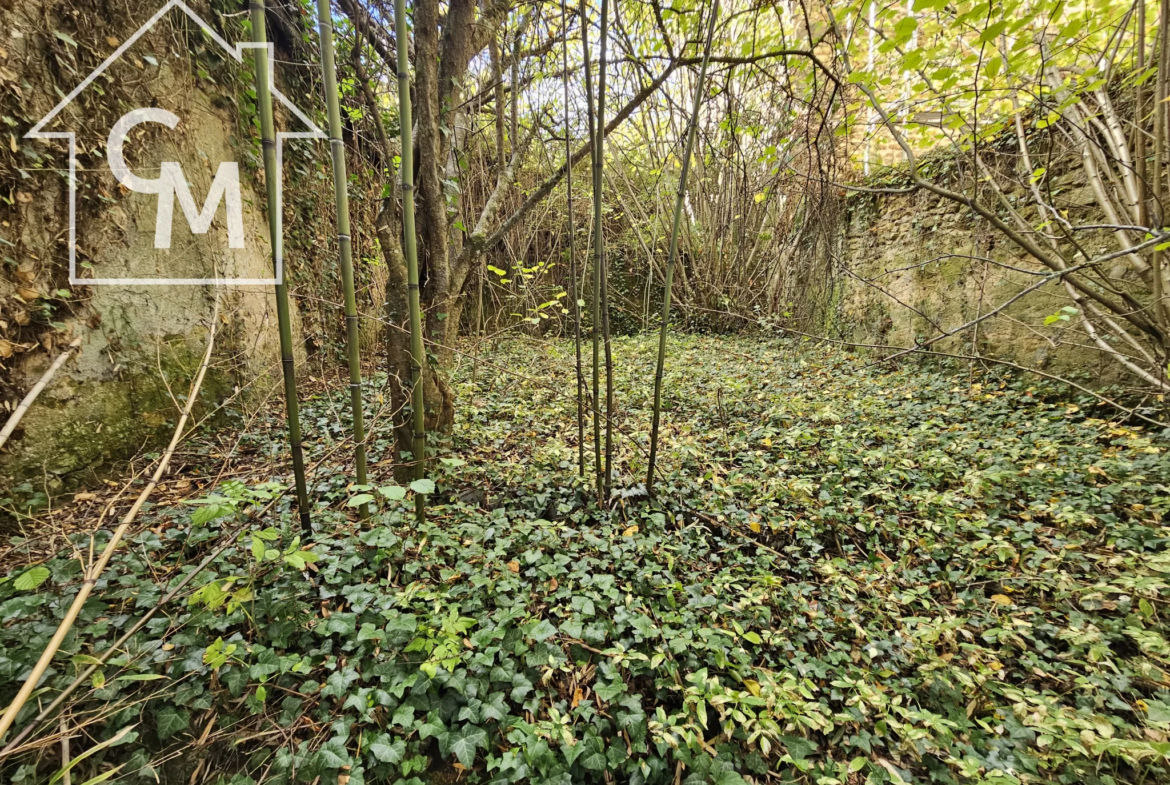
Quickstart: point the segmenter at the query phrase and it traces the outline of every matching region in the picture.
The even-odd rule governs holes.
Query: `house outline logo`
[[[273,43],[242,42],[232,45],[213,30],[209,24],[180,0],[170,0],[147,21],[34,126],[23,137],[29,139],[66,139],[69,147],[69,284],[90,286],[99,285],[227,285],[232,286],[281,285],[283,281],[283,227],[282,216],[283,194],[283,144],[286,139],[327,139],[328,135],[275,86],[275,48]],[[310,131],[298,132],[277,132],[275,145],[277,180],[276,194],[277,198],[276,213],[277,240],[275,251],[275,277],[268,278],[77,278],[76,200],[77,193],[76,136],[74,132],[53,132],[41,130],[51,122],[79,95],[168,13],[177,8],[188,16],[234,60],[242,66],[245,51],[265,48],[268,52],[268,86],[271,94],[293,114]]]

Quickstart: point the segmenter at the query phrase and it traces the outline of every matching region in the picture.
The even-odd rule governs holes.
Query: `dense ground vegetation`
[[[312,475],[318,533],[311,545],[299,541],[292,513],[264,461],[215,486],[205,478],[149,512],[150,520],[115,557],[42,687],[62,688],[220,543],[230,547],[81,688],[66,715],[0,768],[0,778],[24,785],[46,781],[60,765],[59,734],[97,752],[73,766],[73,781],[338,782],[804,782],[1154,783],[1170,778],[1170,651],[1163,595],[1170,572],[1166,524],[1170,471],[1164,435],[1114,421],[1108,407],[965,366],[950,371],[872,366],[835,350],[783,340],[683,337],[671,348],[657,501],[618,487],[611,509],[599,509],[577,471],[570,343],[514,340],[458,364],[451,381],[467,408],[439,455],[430,518],[416,525],[406,487],[353,488],[342,456],[328,457]],[[38,656],[75,588],[89,538],[78,535],[71,550],[12,569],[0,582],[0,681],[12,685]],[[618,476],[640,477],[655,347],[647,339],[617,339],[618,433]],[[310,451],[327,455],[346,431],[344,393],[314,395],[304,408]],[[245,431],[239,455],[280,455],[281,425],[278,410]],[[358,521],[355,505],[374,497],[377,511]],[[226,445],[204,441],[209,466]],[[390,447],[384,440],[371,448],[375,468]],[[33,700],[17,728],[39,711]]]
[[[143,452],[110,488],[83,489],[62,512],[61,484],[0,489],[0,507],[15,523],[0,582],[0,776],[19,785],[152,781],[193,785],[424,785],[437,782],[874,785],[885,783],[1170,783],[1170,644],[1167,640],[1170,335],[1164,206],[1170,142],[1170,3],[1038,0],[801,3],[634,0],[535,4],[496,0],[336,0],[200,4],[226,38],[255,44],[250,70],[217,83],[198,44],[210,28],[183,14],[143,38],[92,24],[65,0],[46,0],[33,11],[13,11],[12,52],[0,48],[9,137],[1,282],[0,360],[68,345],[92,356],[105,339],[109,377],[147,378],[151,364],[120,365],[120,338],[88,291],[95,265],[56,285],[78,248],[71,232],[38,242],[30,180],[58,166],[21,146],[28,77],[61,95],[123,38],[156,47],[128,72],[187,68],[191,91],[211,95],[264,191],[273,263],[290,271],[254,332],[278,326],[283,390],[255,367],[223,402],[201,384],[209,368],[234,366],[237,346],[216,337],[240,303],[209,287],[206,343],[186,396],[156,351],[152,362],[179,416],[164,453]],[[934,229],[904,215],[906,247],[851,268],[839,214],[850,190],[872,200],[917,192],[960,214],[972,245],[918,243]],[[279,83],[329,130],[333,178],[306,143],[297,186],[281,196]],[[983,350],[998,319],[1054,350],[1068,344],[1089,358],[1067,380]],[[855,344],[848,304],[857,286],[880,292],[870,343]],[[903,310],[918,325],[904,347],[886,339]],[[100,168],[118,141],[81,142]],[[68,358],[64,353],[30,393],[30,404]],[[958,271],[931,292],[929,266]],[[1012,312],[1034,294],[1053,307]],[[0,438],[14,438],[23,403]]]

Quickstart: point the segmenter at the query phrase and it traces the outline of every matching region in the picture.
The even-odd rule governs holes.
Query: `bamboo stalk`
[[[330,0],[317,0],[318,19],[321,42],[321,54],[328,114],[338,238],[339,260],[345,304],[350,399],[353,424],[357,485],[367,485],[367,460],[363,406],[361,389],[362,381],[360,360],[359,325],[356,302],[351,242],[347,171],[340,115]],[[359,512],[364,519],[369,513],[368,505],[362,505]]]
[[[598,123],[595,117],[591,65],[589,53],[589,39],[585,0],[579,0],[582,34],[584,73],[590,152],[594,209],[593,219],[594,265],[591,299],[592,379],[592,407],[594,466],[597,493],[599,504],[604,500],[600,421],[598,414],[600,407],[600,352],[599,337],[600,321],[599,312],[600,266],[597,262],[598,255],[596,241],[600,228],[601,202],[600,177],[602,170],[598,168],[601,152],[598,148],[599,138],[603,132],[603,126]]]
[[[117,547],[168,467],[172,456],[182,436],[187,421],[198,397],[198,393],[210,363],[219,315],[219,299],[217,295],[212,316],[208,341],[201,365],[191,385],[186,403],[173,435],[153,475],[110,538],[96,562],[87,569],[84,582],[54,634],[34,667],[0,720],[0,740],[6,734],[53,659]]]
[[[593,159],[594,167],[594,207],[595,301],[594,346],[595,406],[597,401],[597,317],[598,302],[600,306],[600,326],[604,343],[606,374],[606,408],[605,455],[604,476],[601,498],[603,504],[608,497],[612,479],[612,359],[608,326],[607,273],[605,261],[602,210],[604,155],[604,144],[606,81],[606,61],[608,30],[608,12],[609,0],[602,0],[600,26],[596,153]]]
[[[82,342],[82,337],[78,335],[54,361],[17,407],[0,432],[0,448],[4,445],[33,403],[58,371]]]
[[[613,375],[614,367],[609,316],[608,263],[603,254],[601,261],[601,286],[600,290],[603,356],[604,360],[606,400],[605,412],[604,485],[604,498],[609,499],[612,484],[612,470],[614,446],[613,433],[614,390]]]
[[[253,42],[263,45],[254,49],[257,104],[260,117],[270,239],[275,267],[281,282],[276,285],[275,292],[287,417],[299,515],[304,536],[311,537],[312,532],[303,457],[289,302],[282,261],[282,239],[280,231],[278,190],[281,174],[276,163],[273,109],[269,83],[270,78],[264,1],[253,0],[250,4]]]
[[[1138,196],[1138,225],[1146,225],[1148,218],[1147,191],[1147,167],[1146,154],[1147,148],[1144,130],[1145,106],[1144,81],[1139,80],[1135,88],[1134,129],[1134,140]],[[1145,0],[1137,0],[1137,20],[1136,25],[1137,41],[1136,45],[1137,73],[1143,74],[1146,67],[1146,34]],[[1004,58],[1008,57],[1004,52]]]
[[[407,269],[407,280],[411,341],[411,369],[414,478],[421,479],[425,476],[426,460],[426,435],[422,368],[426,360],[422,333],[416,234],[415,229],[411,101],[410,96],[410,80],[407,42],[409,38],[406,22],[405,0],[395,0],[395,32],[397,44],[397,74],[399,91],[401,140],[400,167],[403,208],[403,238]],[[420,524],[425,520],[425,494],[415,492],[416,516]]]
[[[719,0],[715,0],[711,12],[701,66],[695,92],[691,119],[687,134],[673,217],[671,236],[664,279],[664,290],[654,392],[652,423],[646,487],[648,495],[652,495],[659,434],[662,386],[670,315],[672,278],[677,256],[679,234],[686,191],[686,185],[694,146],[714,32],[719,10]]]
[[[582,368],[580,303],[577,284],[572,168],[572,149],[569,112],[570,103],[569,92],[568,23],[566,0],[561,0],[562,24],[564,30],[563,51],[563,86],[565,106],[565,132],[568,243],[570,288],[570,295],[573,301],[577,414],[579,476],[585,477],[583,384],[584,382]],[[582,27],[586,23],[582,17]]]

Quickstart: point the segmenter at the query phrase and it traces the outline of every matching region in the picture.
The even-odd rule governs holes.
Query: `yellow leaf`
[[[997,604],[1007,606],[1013,604],[1013,601],[1008,597],[1002,594],[995,594],[990,597],[991,601]]]
[[[749,523],[749,527],[753,532],[758,533],[762,531],[762,526],[757,522],[753,521]]]
[[[633,525],[623,531],[622,536],[625,537],[631,537],[639,531],[639,527],[637,525]]]
[[[744,685],[753,696],[758,697],[760,696],[761,692],[760,686],[757,681],[748,679],[743,682]]]

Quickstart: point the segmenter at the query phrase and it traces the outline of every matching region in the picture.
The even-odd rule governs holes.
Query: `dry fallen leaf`
[[[79,502],[90,501],[96,499],[96,494],[87,492],[75,494],[74,499],[75,502]]]
[[[508,570],[513,573],[519,573],[520,569],[520,565],[518,561],[510,561],[507,565]]]
[[[106,41],[109,46],[116,48],[119,44],[119,40],[111,36],[107,37]]]

